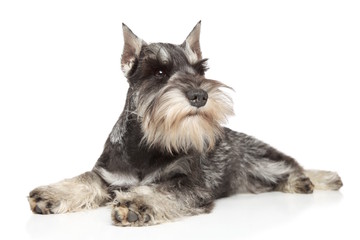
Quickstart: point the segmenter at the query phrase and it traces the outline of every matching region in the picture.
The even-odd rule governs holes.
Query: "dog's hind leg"
[[[245,183],[240,185],[240,188],[247,188],[243,192],[249,191],[254,193],[273,191],[279,191],[289,193],[303,193],[307,194],[312,193],[314,189],[331,190],[338,190],[342,185],[341,179],[336,173],[323,171],[305,170],[298,164],[296,160],[267,145],[255,141],[255,147],[249,148],[250,150],[245,150],[244,157],[242,161],[246,168],[241,175],[247,176]],[[250,151],[252,149],[256,149],[256,151]]]
[[[285,192],[294,193],[312,193],[314,189],[317,190],[339,190],[343,185],[342,180],[336,172],[325,171],[315,170],[303,170],[305,171],[290,174],[285,183],[279,185],[278,190]]]
[[[95,208],[104,204],[110,199],[106,189],[106,186],[102,179],[94,172],[85,172],[79,176],[61,181],[57,183],[39,187],[30,192],[28,199],[32,212],[39,214],[51,214],[71,212],[80,211],[78,210]]]
[[[318,170],[305,170],[305,174],[311,181],[313,183],[316,190],[339,190],[343,185],[342,181],[339,175],[335,172]]]
[[[288,193],[304,193],[306,194],[313,193],[314,187],[314,185],[310,179],[302,172],[292,172],[287,178],[284,182],[279,184],[276,189],[276,190]]]

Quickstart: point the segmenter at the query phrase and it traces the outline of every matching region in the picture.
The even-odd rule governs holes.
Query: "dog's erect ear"
[[[141,47],[146,44],[143,40],[139,38],[123,23],[122,26],[123,29],[124,45],[121,61],[121,68],[125,75],[126,76],[133,66],[133,65],[141,50]]]
[[[194,63],[195,62],[202,59],[202,55],[200,45],[200,41],[199,43],[200,37],[201,22],[200,20],[190,33],[182,45],[181,46],[186,49],[185,50],[188,56],[190,61]]]

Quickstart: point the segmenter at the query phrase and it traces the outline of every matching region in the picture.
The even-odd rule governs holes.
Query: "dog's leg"
[[[32,212],[39,214],[45,214],[62,213],[80,211],[78,210],[95,208],[106,203],[109,199],[105,184],[99,176],[93,172],[86,172],[78,176],[70,179],[66,179],[57,183],[39,187],[30,192],[28,199]]]
[[[339,175],[335,172],[318,170],[305,170],[305,174],[311,181],[313,183],[316,190],[339,190],[343,185],[342,181]]]
[[[315,190],[339,190],[343,185],[342,181],[338,174],[335,172],[316,170],[306,170],[302,171],[295,172],[290,174],[285,183],[279,185],[278,190],[285,192],[294,193],[311,193]]]
[[[255,141],[256,146],[252,148],[248,147],[245,151],[245,154],[243,160],[243,165],[247,167],[239,168],[240,173],[243,172],[240,176],[247,176],[246,181],[240,184],[240,192],[248,192],[246,191],[257,193],[273,191],[280,191],[290,193],[312,193],[314,189],[314,185],[311,181],[309,177],[305,175],[304,169],[292,158],[267,145],[262,144],[261,142]]]
[[[227,184],[230,194],[237,193],[246,193],[244,192],[258,193],[274,191],[280,191],[288,193],[312,193],[314,189],[329,190],[337,190],[342,186],[342,182],[338,174],[333,172],[310,170],[304,170],[295,159],[260,141],[252,137],[245,134],[236,132],[229,129],[225,128],[226,137],[216,151],[216,156],[227,156],[227,159],[230,159],[227,164],[231,166],[231,171],[225,175],[228,180],[231,184]],[[227,151],[227,149],[232,149],[232,151]]]
[[[196,189],[193,189],[188,192],[186,191],[179,191],[174,188],[170,190],[160,185],[151,185],[149,186],[140,186],[131,188],[127,191],[115,191],[116,196],[113,203],[112,218],[114,224],[118,226],[145,226],[157,224],[170,221],[185,216],[190,216],[205,213],[209,213],[213,207],[213,202],[211,201],[200,203],[203,198],[207,198],[209,196],[197,196]],[[200,194],[204,194],[204,192],[199,192]]]
[[[314,184],[312,182],[303,172],[304,171],[298,171],[290,173],[286,180],[287,181],[282,182],[277,186],[276,190],[288,193],[304,193],[306,194],[313,193],[314,188]]]
[[[312,193],[314,189],[323,190],[337,190],[341,188],[343,184],[339,175],[335,172],[324,171],[314,170],[305,170],[292,158],[272,148],[269,148],[264,156],[267,158],[268,163],[274,163],[282,166],[282,174],[286,178],[281,178],[281,174],[275,190],[290,193]]]
[[[256,156],[255,154],[247,155],[244,160],[248,167],[240,169],[240,173],[243,172],[240,176],[247,176],[246,178],[240,177],[241,182],[239,186],[241,192],[249,192],[258,193],[274,191],[280,191],[290,193],[313,193],[314,186],[310,179],[305,175],[302,167],[292,158],[281,153],[274,149],[270,148],[265,155],[260,155]],[[270,150],[272,154],[268,154]]]
[[[258,176],[274,182],[274,190],[290,193],[312,193],[314,189],[325,190],[337,190],[342,187],[342,182],[338,174],[334,172],[311,170],[305,170],[292,158],[272,148],[269,148],[261,160],[258,159],[257,163],[262,165],[258,170]]]

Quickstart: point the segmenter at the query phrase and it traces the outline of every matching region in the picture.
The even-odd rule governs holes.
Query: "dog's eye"
[[[161,79],[165,77],[166,75],[165,71],[160,69],[158,70],[156,70],[154,74],[156,78]]]

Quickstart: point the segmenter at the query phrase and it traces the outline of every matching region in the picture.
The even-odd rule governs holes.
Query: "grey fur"
[[[78,211],[85,208],[93,208],[109,203],[112,207],[112,219],[114,224],[120,226],[142,226],[162,223],[187,216],[210,212],[216,199],[239,193],[259,193],[273,191],[280,191],[294,193],[312,193],[313,189],[336,190],[342,186],[341,178],[335,173],[322,171],[306,171],[292,158],[253,137],[220,126],[232,112],[231,99],[220,90],[226,85],[217,81],[206,79],[204,75],[206,68],[202,59],[199,41],[200,21],[182,45],[159,43],[148,44],[134,35],[128,27],[124,25],[124,51],[121,63],[123,71],[129,82],[129,88],[124,109],[107,140],[103,152],[91,172],[54,184],[37,188],[30,193],[29,200],[32,211],[39,214],[59,213]],[[200,89],[209,93],[206,105],[199,108],[190,105],[185,93],[193,89]]]

